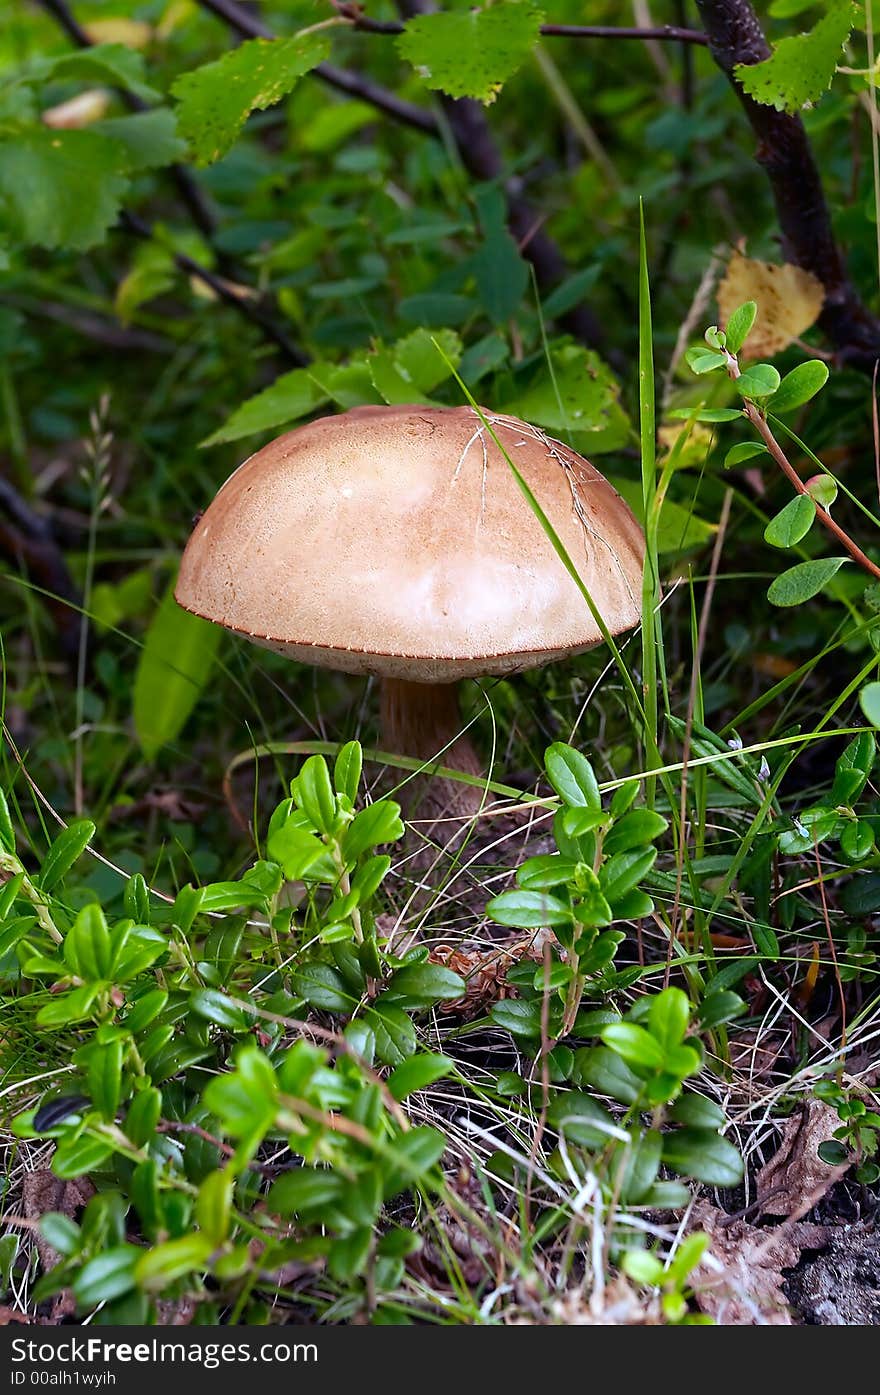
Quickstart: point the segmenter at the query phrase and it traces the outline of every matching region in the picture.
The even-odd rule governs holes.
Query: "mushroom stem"
[[[439,764],[476,776],[483,774],[479,758],[467,735],[463,734],[457,684],[429,684],[386,678],[381,681],[381,729],[383,747],[392,752]],[[483,797],[481,788],[427,774],[409,783],[403,788],[408,812],[423,817],[470,818],[479,810]]]

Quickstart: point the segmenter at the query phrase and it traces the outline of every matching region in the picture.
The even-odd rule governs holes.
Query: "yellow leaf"
[[[95,19],[84,26],[89,39],[94,43],[119,43],[136,50],[141,50],[147,47],[153,35],[152,26],[146,22],[122,17],[109,17],[104,19]]]
[[[747,258],[735,250],[716,294],[722,326],[726,325],[731,314],[744,303],[753,299],[758,307],[756,322],[743,347],[742,356],[746,358],[765,358],[778,354],[815,323],[824,304],[824,290],[820,281],[811,273],[789,263],[779,265]]]
[[[68,100],[42,112],[42,122],[53,129],[80,129],[102,119],[107,113],[110,103],[109,93],[101,89],[91,89],[80,93]]]

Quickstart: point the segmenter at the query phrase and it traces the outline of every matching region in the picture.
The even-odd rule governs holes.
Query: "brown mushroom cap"
[[[183,556],[175,597],[184,608],[297,660],[340,670],[431,683],[526,668],[593,647],[602,638],[591,612],[524,497],[506,461],[473,408],[364,407],[313,422],[278,438],[244,462],[229,478],[196,526]],[[632,628],[639,620],[644,539],[628,506],[591,464],[541,431],[510,417],[484,413],[551,522],[612,633]]]

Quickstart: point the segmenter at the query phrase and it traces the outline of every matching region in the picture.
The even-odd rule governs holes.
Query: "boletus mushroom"
[[[602,640],[596,621],[475,409],[402,405],[358,408],[309,423],[269,443],[235,470],[198,521],[183,556],[175,597],[182,607],[297,661],[379,678],[381,685],[381,744],[386,750],[478,775],[483,767],[462,727],[456,686],[463,678],[507,674],[586,651]],[[483,413],[538,501],[613,634],[629,629],[639,621],[644,538],[628,506],[595,468],[568,447],[513,417]],[[430,815],[465,816],[477,810],[482,791],[461,782],[431,778],[420,794]]]

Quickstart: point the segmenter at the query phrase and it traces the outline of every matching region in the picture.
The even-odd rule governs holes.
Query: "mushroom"
[[[381,679],[381,745],[388,750],[479,776],[482,765],[460,722],[457,685],[462,678],[508,674],[582,652],[602,641],[599,628],[477,411],[470,407],[396,406],[359,408],[311,422],[271,442],[236,469],[197,523],[183,555],[176,591],[178,604],[290,659]],[[612,634],[629,629],[639,621],[644,539],[631,510],[599,472],[571,449],[515,418],[485,411],[485,418],[535,495]],[[448,817],[472,815],[480,805],[481,789],[457,781],[431,779],[422,794],[429,810]]]

